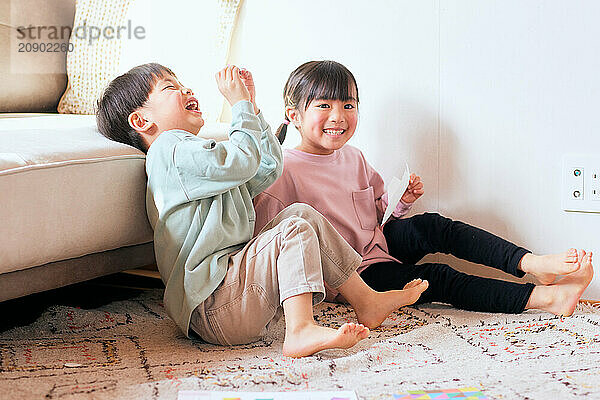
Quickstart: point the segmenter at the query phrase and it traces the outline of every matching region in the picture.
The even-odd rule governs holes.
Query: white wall
[[[229,61],[246,67],[255,75],[259,105],[275,129],[283,116],[282,88],[289,73],[301,63],[314,59],[332,59],[343,63],[356,75],[360,92],[360,123],[356,134],[350,143],[362,149],[371,163],[388,179],[401,170],[405,160],[425,180],[426,192],[414,212],[432,210],[479,226],[540,253],[557,252],[572,246],[589,249],[597,253],[596,264],[600,264],[600,214],[567,213],[561,210],[560,199],[561,156],[566,153],[600,154],[600,79],[599,26],[600,3],[593,1],[450,1],[290,1],[244,0]],[[498,276],[484,269],[442,256],[435,256],[429,259],[447,261],[461,269],[489,276]],[[600,280],[597,276],[583,298],[600,300]],[[297,133],[289,132],[287,146],[297,144]]]

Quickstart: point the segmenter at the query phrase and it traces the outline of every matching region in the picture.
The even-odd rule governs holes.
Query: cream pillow
[[[150,62],[157,62],[171,68],[184,85],[193,89],[207,122],[219,121],[224,99],[219,93],[214,80],[214,74],[226,64],[231,36],[241,0],[206,0],[194,2],[187,0],[84,0],[77,0],[74,28],[87,27],[87,36],[80,30],[78,35],[72,34],[73,51],[67,57],[68,86],[58,106],[58,111],[62,113],[94,114],[97,100],[105,87],[114,77],[127,71],[134,66]],[[120,39],[115,38],[120,29]]]
[[[89,40],[91,35],[87,27],[117,27],[123,25],[132,0],[77,0],[73,30],[70,40],[72,51],[67,54],[67,75],[68,81],[67,88],[59,103],[58,108],[58,113],[94,114],[96,101],[104,87],[115,75],[119,69],[119,65],[122,40],[110,39],[103,35],[95,40]]]

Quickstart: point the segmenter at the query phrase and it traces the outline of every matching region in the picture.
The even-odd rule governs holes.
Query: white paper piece
[[[388,186],[388,204],[383,217],[381,225],[383,226],[391,216],[393,212],[396,208],[408,186],[410,178],[410,173],[409,168],[407,163],[405,163],[405,170],[403,174],[401,180],[394,176]]]
[[[290,392],[245,392],[205,391],[183,390],[178,392],[178,400],[221,400],[228,399],[251,400],[263,399],[276,400],[357,400],[356,392],[352,391],[320,391],[310,392],[306,391]]]

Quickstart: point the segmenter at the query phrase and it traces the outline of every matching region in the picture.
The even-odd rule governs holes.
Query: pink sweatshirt
[[[352,247],[364,258],[358,269],[360,274],[369,264],[391,261],[400,262],[388,254],[388,248],[380,224],[387,205],[387,195],[384,191],[384,183],[381,177],[366,161],[361,151],[350,145],[345,146],[329,155],[316,155],[288,148],[284,152],[284,170],[280,178],[254,199],[256,214],[255,235],[284,208],[296,202],[307,203],[323,214]],[[400,202],[393,213],[393,217],[399,218],[407,213],[410,206]],[[329,289],[327,298],[332,299],[338,292]]]

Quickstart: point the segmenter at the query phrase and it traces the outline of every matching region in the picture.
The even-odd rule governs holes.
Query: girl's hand
[[[240,69],[240,77],[242,81],[248,90],[250,97],[250,101],[253,105],[255,114],[258,114],[260,110],[259,109],[256,104],[255,95],[255,87],[253,79],[251,72],[245,69]]]
[[[401,199],[405,203],[413,203],[424,194],[424,186],[422,181],[420,177],[412,173],[409,179],[409,184],[406,190]]]
[[[242,81],[240,77],[240,70],[236,66],[230,65],[218,72],[215,76],[219,90],[231,105],[232,106],[238,102],[244,100],[250,101],[250,94],[247,88]]]

